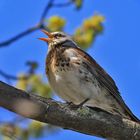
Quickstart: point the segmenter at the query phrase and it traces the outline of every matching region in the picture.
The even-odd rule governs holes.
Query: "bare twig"
[[[35,75],[35,70],[37,69],[38,65],[39,64],[35,61],[27,61],[26,64],[29,68],[26,74],[26,75],[20,77],[19,75],[19,77],[11,75],[6,73],[0,69],[0,75],[5,78],[5,79],[9,84],[10,82],[10,80],[28,80],[34,73]]]
[[[34,94],[29,94],[21,90],[17,89],[2,82],[0,82],[0,106],[11,111],[21,115],[27,118],[29,118],[54,125],[59,126],[66,129],[70,129],[72,130],[91,135],[95,135],[103,138],[117,140],[129,140],[127,139],[136,140],[140,140],[140,124],[133,121],[127,119],[121,118],[118,116],[113,115],[101,110],[97,109],[90,109],[86,107],[82,107],[78,109],[74,109],[67,105],[53,100],[44,98]]]
[[[69,1],[65,3],[55,3],[51,5],[54,7],[58,7],[58,8],[62,7],[66,7],[72,4],[74,2],[71,1]]]
[[[25,31],[24,31],[21,33],[12,38],[9,39],[5,41],[0,43],[0,47],[7,46],[21,38],[30,33],[31,33],[36,30],[39,29],[39,26],[34,26],[36,27],[32,27],[30,28]]]
[[[13,76],[6,73],[1,70],[0,71],[0,75],[2,76],[7,80],[27,80],[28,78],[28,76],[20,77]]]
[[[41,16],[40,20],[40,24],[43,24],[45,18],[48,12],[52,7],[54,0],[49,0],[49,1],[44,10]]]
[[[1,42],[0,43],[0,47],[5,47],[9,45],[23,37],[39,29],[42,29],[49,30],[44,24],[44,20],[47,14],[52,7],[62,7],[70,5],[72,3],[71,1],[66,3],[54,4],[54,0],[48,0],[50,1],[46,4],[45,9],[44,9],[39,22],[38,24],[24,31],[9,39],[5,41]],[[0,75],[1,75],[9,82],[11,80],[18,80],[25,79],[27,78],[22,78],[14,76],[7,74],[4,72],[0,70]]]
[[[66,3],[54,4],[54,0],[49,0],[49,1],[46,6],[37,25],[38,26],[34,26],[24,31],[9,39],[5,41],[1,42],[0,43],[0,47],[5,47],[11,44],[21,38],[33,32],[34,31],[38,30],[39,29],[44,29],[48,30],[48,29],[44,24],[44,20],[47,14],[52,7],[61,7],[59,8],[63,7],[68,6],[72,3],[71,1]]]

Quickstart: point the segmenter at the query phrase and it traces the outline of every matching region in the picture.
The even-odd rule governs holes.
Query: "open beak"
[[[53,35],[47,31],[46,30],[42,30],[42,32],[46,34],[48,37],[49,38],[40,38],[38,39],[44,41],[48,43],[52,41],[53,39]]]

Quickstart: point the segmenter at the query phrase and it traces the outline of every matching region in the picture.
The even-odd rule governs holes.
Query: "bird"
[[[42,37],[38,39],[45,41],[48,45],[48,50],[46,60],[46,72],[50,86],[58,96],[68,103],[71,103],[76,106],[85,106],[93,108],[97,108],[112,114],[137,122],[140,122],[140,121],[131,111],[125,103],[114,81],[111,77],[96,61],[96,60],[78,46],[76,42],[71,37],[66,34],[62,32],[49,32],[46,30],[42,30],[48,37]]]

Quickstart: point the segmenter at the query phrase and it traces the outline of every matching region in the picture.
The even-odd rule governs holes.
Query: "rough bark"
[[[0,82],[0,106],[11,111],[23,116],[27,118],[29,118],[54,125],[59,126],[63,128],[72,130],[91,135],[97,136],[108,139],[115,140],[140,140],[140,124],[134,122],[126,119],[120,118],[119,116],[115,116],[103,111],[96,108],[91,109],[87,107],[83,107],[76,109],[68,105],[63,103],[57,102],[51,99],[47,99],[33,94],[26,93],[26,92],[15,88],[2,82]]]

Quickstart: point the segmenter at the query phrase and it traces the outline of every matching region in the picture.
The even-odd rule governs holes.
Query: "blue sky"
[[[47,18],[53,15],[59,15],[67,19],[67,24],[65,30],[67,33],[72,34],[76,28],[80,25],[85,18],[92,16],[95,11],[105,16],[105,20],[104,25],[105,29],[103,34],[97,37],[96,41],[93,47],[88,50],[89,54],[97,60],[97,62],[114,78],[123,98],[134,114],[140,118],[140,95],[139,91],[140,83],[140,46],[140,26],[140,7],[139,9],[140,1],[138,0],[110,0],[106,1],[100,0],[89,1],[85,0],[83,7],[80,11],[75,11],[73,6],[68,7],[59,9],[57,8],[51,10],[48,15]],[[6,47],[0,48],[0,69],[4,71],[9,74],[16,75],[16,74],[27,70],[25,63],[28,60],[35,60],[39,62],[40,66],[38,72],[43,74],[45,77],[44,67],[44,63],[46,55],[47,50],[47,46],[36,38],[44,35],[39,31],[33,33]],[[18,1],[20,0],[0,0],[0,15],[1,19],[0,26],[0,41],[3,41],[21,32],[37,23],[39,19],[47,0],[46,1],[42,0],[38,1],[30,0]],[[64,130],[52,136],[47,137],[48,140],[52,140],[56,138],[63,140],[80,139],[93,140],[93,137],[82,134],[75,132]],[[0,109],[1,119],[8,118],[12,114],[7,111]],[[0,80],[4,80],[3,77],[0,76]],[[57,0],[57,2],[62,2],[61,0]]]

